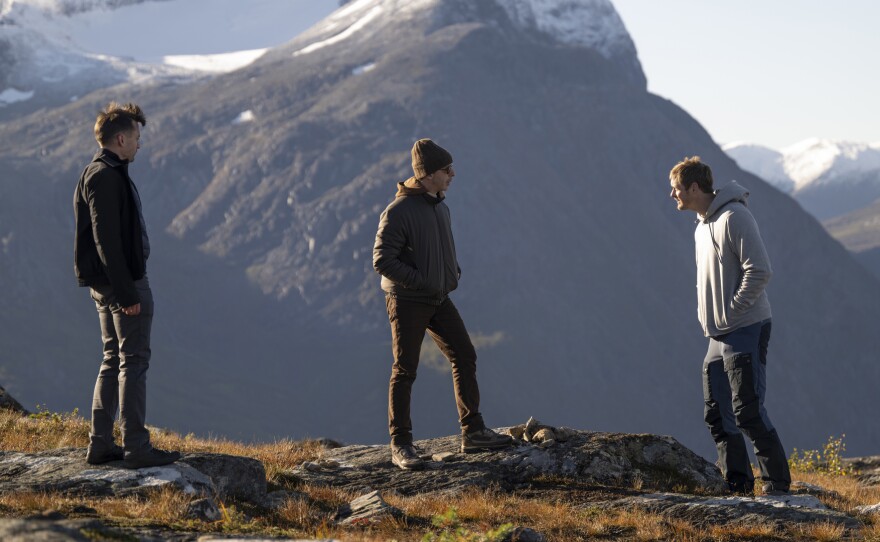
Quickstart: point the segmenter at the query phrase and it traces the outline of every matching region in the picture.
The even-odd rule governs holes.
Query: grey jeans
[[[753,444],[762,480],[776,489],[788,490],[791,480],[785,451],[765,409],[767,353],[771,329],[770,319],[710,339],[708,350],[703,364],[704,418],[715,441],[722,473],[732,489],[749,491],[755,482],[742,433],[746,434]]]
[[[123,307],[117,303],[111,286],[98,286],[90,289],[91,296],[95,302],[100,322],[103,345],[103,359],[93,393],[90,447],[99,451],[107,451],[113,447],[113,423],[118,408],[119,412],[123,446],[125,451],[135,453],[150,448],[150,437],[145,425],[146,397],[146,376],[151,355],[150,336],[154,307],[148,279],[145,277],[135,282],[140,299],[141,310],[138,316],[129,316],[122,312]]]

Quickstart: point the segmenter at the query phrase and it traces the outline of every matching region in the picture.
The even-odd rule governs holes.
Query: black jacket
[[[141,225],[132,183],[127,171],[128,163],[122,161],[115,153],[102,148],[83,172],[77,185],[73,200],[75,220],[74,268],[80,286],[111,285],[117,301],[124,308],[141,302],[133,281],[144,278],[146,266]]]
[[[443,196],[436,198],[429,195],[412,179],[399,183],[397,196],[381,215],[373,251],[373,267],[382,276],[381,287],[389,295],[438,305],[452,291],[456,289],[460,275],[452,233],[449,209],[443,201]]]

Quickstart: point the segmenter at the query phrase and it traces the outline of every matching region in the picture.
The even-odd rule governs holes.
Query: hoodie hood
[[[726,185],[719,189],[715,193],[715,197],[709,207],[705,216],[701,217],[701,222],[706,222],[726,205],[732,202],[739,202],[747,207],[747,199],[750,193],[747,189],[740,185],[735,181],[731,181]]]
[[[421,183],[413,176],[406,180],[397,184],[398,189],[397,190],[396,197],[401,197],[419,195],[421,194],[426,195],[431,199],[436,199],[437,202],[442,201],[445,197],[443,192],[438,193],[437,198],[431,197]]]

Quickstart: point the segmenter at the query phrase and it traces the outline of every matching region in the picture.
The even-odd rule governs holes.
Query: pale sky
[[[634,41],[652,93],[671,99],[698,120],[720,145],[741,139],[779,149],[811,137],[862,142],[880,142],[880,58],[880,0],[740,0],[733,2],[714,0],[612,0]]]

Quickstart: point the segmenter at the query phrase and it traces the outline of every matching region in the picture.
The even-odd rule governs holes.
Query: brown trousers
[[[394,359],[389,388],[389,428],[392,444],[400,445],[412,444],[412,425],[410,415],[411,391],[416,377],[422,343],[426,330],[451,364],[455,396],[461,428],[465,433],[485,428],[479,409],[479,391],[476,375],[476,352],[457,309],[448,297],[438,306],[386,296],[386,306],[392,331],[392,347]]]

